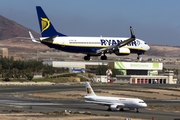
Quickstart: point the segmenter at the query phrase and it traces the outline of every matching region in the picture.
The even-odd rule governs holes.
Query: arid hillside
[[[29,39],[28,40],[16,38],[11,38],[9,39],[0,40],[0,48],[8,48],[8,51],[11,52],[25,52],[29,53],[34,52],[37,50],[43,51],[46,50],[53,50],[48,47],[42,44],[35,43],[33,42]]]
[[[180,45],[179,47],[177,46],[170,46],[156,45],[150,45],[151,49],[145,54],[152,56],[156,56],[169,57],[180,57]]]
[[[1,40],[17,37],[29,37],[28,31],[31,31],[32,32],[34,36],[39,37],[40,35],[32,30],[25,27],[19,24],[14,21],[8,19],[0,15],[0,40]]]

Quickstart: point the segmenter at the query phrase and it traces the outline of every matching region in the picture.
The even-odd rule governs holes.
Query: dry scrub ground
[[[153,99],[160,100],[171,100],[180,99],[180,90],[177,89],[173,90],[154,89],[138,88],[134,88],[132,89],[125,89],[107,90],[102,89],[100,90],[95,90],[95,93],[98,95],[107,96],[122,97],[126,97],[139,98],[145,100],[155,100]],[[63,99],[74,100],[83,99],[83,96],[86,94],[85,91],[63,91],[61,92],[49,92],[41,93],[37,92],[33,94],[29,94],[29,96],[33,97],[55,99]],[[175,91],[176,90],[178,91]]]
[[[108,119],[115,120],[124,120],[125,118],[126,117],[112,116],[101,116],[85,115],[73,115],[67,114],[63,116],[62,115],[60,116],[61,115],[53,116],[48,116],[48,117],[43,115],[43,114],[26,113],[24,114],[0,114],[0,119],[3,120],[110,120]],[[131,120],[147,120],[147,119],[131,118]]]

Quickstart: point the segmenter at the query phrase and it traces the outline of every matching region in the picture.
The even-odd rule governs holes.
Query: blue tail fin
[[[37,16],[38,14],[38,19],[40,27],[41,35],[43,37],[50,37],[55,35],[62,36],[67,36],[63,34],[56,31],[52,24],[46,15],[43,10],[40,6],[36,6]]]

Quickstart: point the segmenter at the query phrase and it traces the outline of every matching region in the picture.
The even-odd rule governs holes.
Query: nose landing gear
[[[137,55],[137,60],[141,60],[142,58],[139,56],[142,54],[137,54],[138,56]]]
[[[140,55],[138,55],[137,57],[138,61],[140,59]]]

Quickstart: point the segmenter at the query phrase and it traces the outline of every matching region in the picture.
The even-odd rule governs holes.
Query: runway
[[[4,111],[11,110],[18,110],[36,112],[43,112],[62,111],[66,110],[75,111],[87,111],[96,114],[104,115],[108,115],[112,116],[113,115],[118,116],[122,116],[131,118],[131,117],[152,119],[150,118],[154,117],[155,119],[162,120],[174,120],[174,118],[180,118],[180,113],[178,112],[171,112],[162,110],[158,110],[140,109],[140,113],[136,113],[135,111],[131,111],[127,109],[124,110],[126,111],[107,111],[106,107],[94,104],[86,103],[82,100],[81,101],[75,100],[67,100],[47,99],[40,99],[21,96],[21,93],[26,93],[28,94],[36,92],[56,91],[76,90],[80,90],[85,89],[84,85],[72,85],[66,86],[62,85],[58,85],[56,86],[1,86],[0,91],[0,110],[3,114]],[[180,106],[180,101],[176,100],[172,101],[162,100],[164,101],[158,100],[146,100],[148,101],[144,101],[149,105],[169,105]],[[107,88],[130,87],[137,87],[135,86],[123,86],[115,85],[105,86],[99,85],[101,86],[93,86],[94,89]],[[18,96],[13,94],[18,93],[19,96]],[[31,105],[32,109],[28,109]],[[167,86],[170,87],[175,87],[173,86]]]
[[[0,93],[4,93],[21,92],[29,92],[27,93],[42,91],[40,92],[47,91],[65,91],[74,89],[77,90],[84,90],[85,88],[84,84],[80,85],[79,84],[69,85],[65,85],[62,84],[58,85],[53,85],[37,86],[18,86],[20,85],[12,86],[1,86],[0,89]],[[135,87],[150,88],[173,88],[177,87],[180,88],[180,84],[134,84],[128,85],[112,84],[100,84],[102,85],[96,84],[94,84],[92,85],[93,89],[100,89],[104,88],[106,89],[123,88],[131,88]]]

